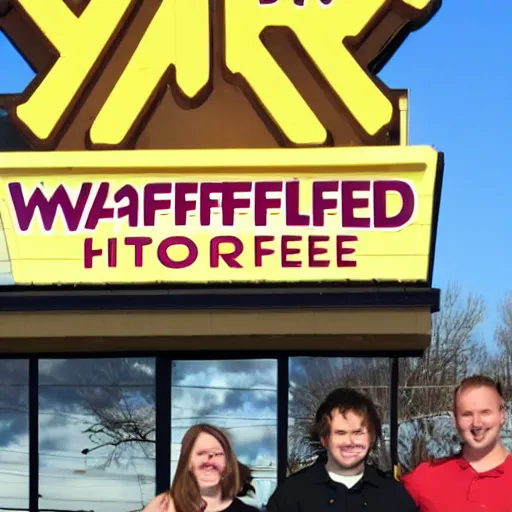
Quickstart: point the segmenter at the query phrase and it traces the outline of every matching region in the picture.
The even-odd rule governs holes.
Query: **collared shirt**
[[[268,512],[371,512],[416,512],[416,507],[413,500],[401,485],[392,477],[371,466],[366,466],[362,479],[349,489],[343,484],[334,482],[329,476],[325,468],[325,460],[321,458],[311,466],[292,475],[281,484],[270,499],[267,508]]]
[[[489,471],[478,473],[461,455],[435,461],[422,463],[412,472],[401,477],[401,481],[414,499],[421,512],[512,512],[512,456],[508,457],[501,465]]]

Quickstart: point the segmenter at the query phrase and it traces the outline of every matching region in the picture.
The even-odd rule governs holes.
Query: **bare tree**
[[[91,442],[91,446],[82,449],[82,454],[88,454],[100,448],[112,447],[102,466],[106,467],[112,462],[120,463],[126,453],[133,445],[137,445],[147,457],[153,457],[156,442],[155,435],[156,426],[153,375],[148,375],[148,369],[144,361],[134,358],[106,359],[94,369],[93,379],[100,381],[103,385],[96,387],[86,386],[78,388],[76,392],[85,410],[95,421],[84,430]],[[91,375],[87,375],[86,380],[91,383]]]
[[[103,390],[104,399],[99,402],[96,397],[86,389],[80,393],[84,401],[85,409],[97,420],[84,430],[93,446],[82,450],[83,455],[89,454],[98,448],[113,447],[101,467],[107,467],[113,460],[117,463],[123,460],[127,448],[137,444],[148,458],[154,456],[156,423],[154,403],[134,397],[121,387],[117,386]]]
[[[290,392],[290,405],[289,452],[288,469],[291,473],[312,462],[323,449],[311,436],[311,430],[317,408],[326,396],[333,390],[340,387],[352,387],[371,397],[378,409],[385,424],[389,421],[389,363],[387,359],[366,358],[356,359],[300,358],[296,363],[296,367],[292,377],[292,384]],[[373,455],[373,461],[385,469],[389,469],[390,463],[388,452],[380,443],[375,449]]]
[[[499,322],[495,334],[495,340],[500,352],[495,359],[493,367],[495,375],[502,383],[508,399],[512,398],[511,394],[512,386],[512,293],[509,293],[500,304],[499,309]]]
[[[461,378],[475,372],[488,360],[489,356],[482,338],[478,336],[477,329],[486,316],[483,298],[471,294],[464,296],[458,284],[449,284],[442,298],[440,311],[432,316],[432,342],[421,359],[403,359],[400,363],[400,379],[399,412],[400,420],[399,453],[402,464],[406,470],[412,468],[430,456],[438,456],[449,455],[458,449],[458,442],[451,417],[453,389]]]
[[[432,343],[420,359],[400,359],[400,374],[399,417],[400,423],[399,454],[402,465],[407,471],[428,457],[452,453],[458,446],[457,438],[450,415],[453,388],[461,378],[475,371],[489,360],[489,355],[481,337],[477,336],[477,329],[485,315],[484,303],[481,297],[463,294],[459,285],[451,283],[443,294],[440,312],[432,316]],[[389,428],[389,362],[384,359],[339,359],[310,358],[303,361],[291,392],[291,408],[292,424],[289,437],[290,449],[289,471],[292,471],[311,461],[320,448],[310,441],[309,431],[316,409],[323,398],[336,387],[346,386],[358,389],[370,395],[379,408],[382,416],[386,435]],[[376,459],[381,466],[388,467],[390,463],[385,444],[377,449]]]

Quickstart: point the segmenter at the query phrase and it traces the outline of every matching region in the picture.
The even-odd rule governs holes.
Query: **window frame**
[[[303,351],[304,352],[252,351],[237,350],[223,352],[220,358],[218,351],[171,351],[165,352],[65,353],[39,354],[21,358],[28,359],[28,402],[29,466],[29,512],[39,512],[39,472],[39,359],[87,359],[117,357],[155,357],[156,451],[155,472],[156,478],[155,495],[169,488],[170,477],[171,423],[172,418],[171,397],[172,367],[173,361],[188,360],[277,359],[277,481],[278,485],[286,478],[288,458],[289,358],[295,356],[350,358],[388,358],[390,362],[390,448],[392,464],[398,464],[398,380],[399,358],[412,356],[408,352],[370,351],[337,351],[332,353]],[[4,359],[20,359],[21,356],[8,355],[0,357]]]

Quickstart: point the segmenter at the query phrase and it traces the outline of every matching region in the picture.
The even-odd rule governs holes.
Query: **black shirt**
[[[267,512],[370,512],[374,511],[383,512],[416,512],[417,508],[413,500],[401,484],[392,477],[371,466],[366,466],[362,479],[349,489],[344,485],[333,481],[329,476],[325,468],[325,460],[320,459],[311,466],[300,471],[286,479],[278,488],[270,499],[267,508]]]
[[[222,512],[258,512],[258,509],[255,508],[246,504],[236,497],[229,507],[223,510]]]

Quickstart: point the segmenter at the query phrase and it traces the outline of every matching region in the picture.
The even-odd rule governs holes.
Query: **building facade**
[[[24,93],[0,97],[0,182],[0,402],[6,414],[0,422],[0,508],[12,510],[140,510],[155,494],[169,487],[184,431],[196,422],[211,422],[229,430],[241,461],[252,467],[258,505],[263,507],[276,484],[315,455],[306,435],[312,412],[321,396],[336,385],[351,385],[370,393],[380,407],[387,428],[377,459],[390,472],[398,459],[399,358],[418,357],[431,341],[431,314],[439,309],[439,291],[431,286],[444,155],[429,147],[408,145],[408,92],[388,89],[375,75],[410,33],[432,18],[441,3],[430,0],[369,1],[357,8],[345,2],[296,2],[180,1],[48,1],[43,12],[37,0],[15,0],[1,13],[0,28],[34,69],[37,76]]]

